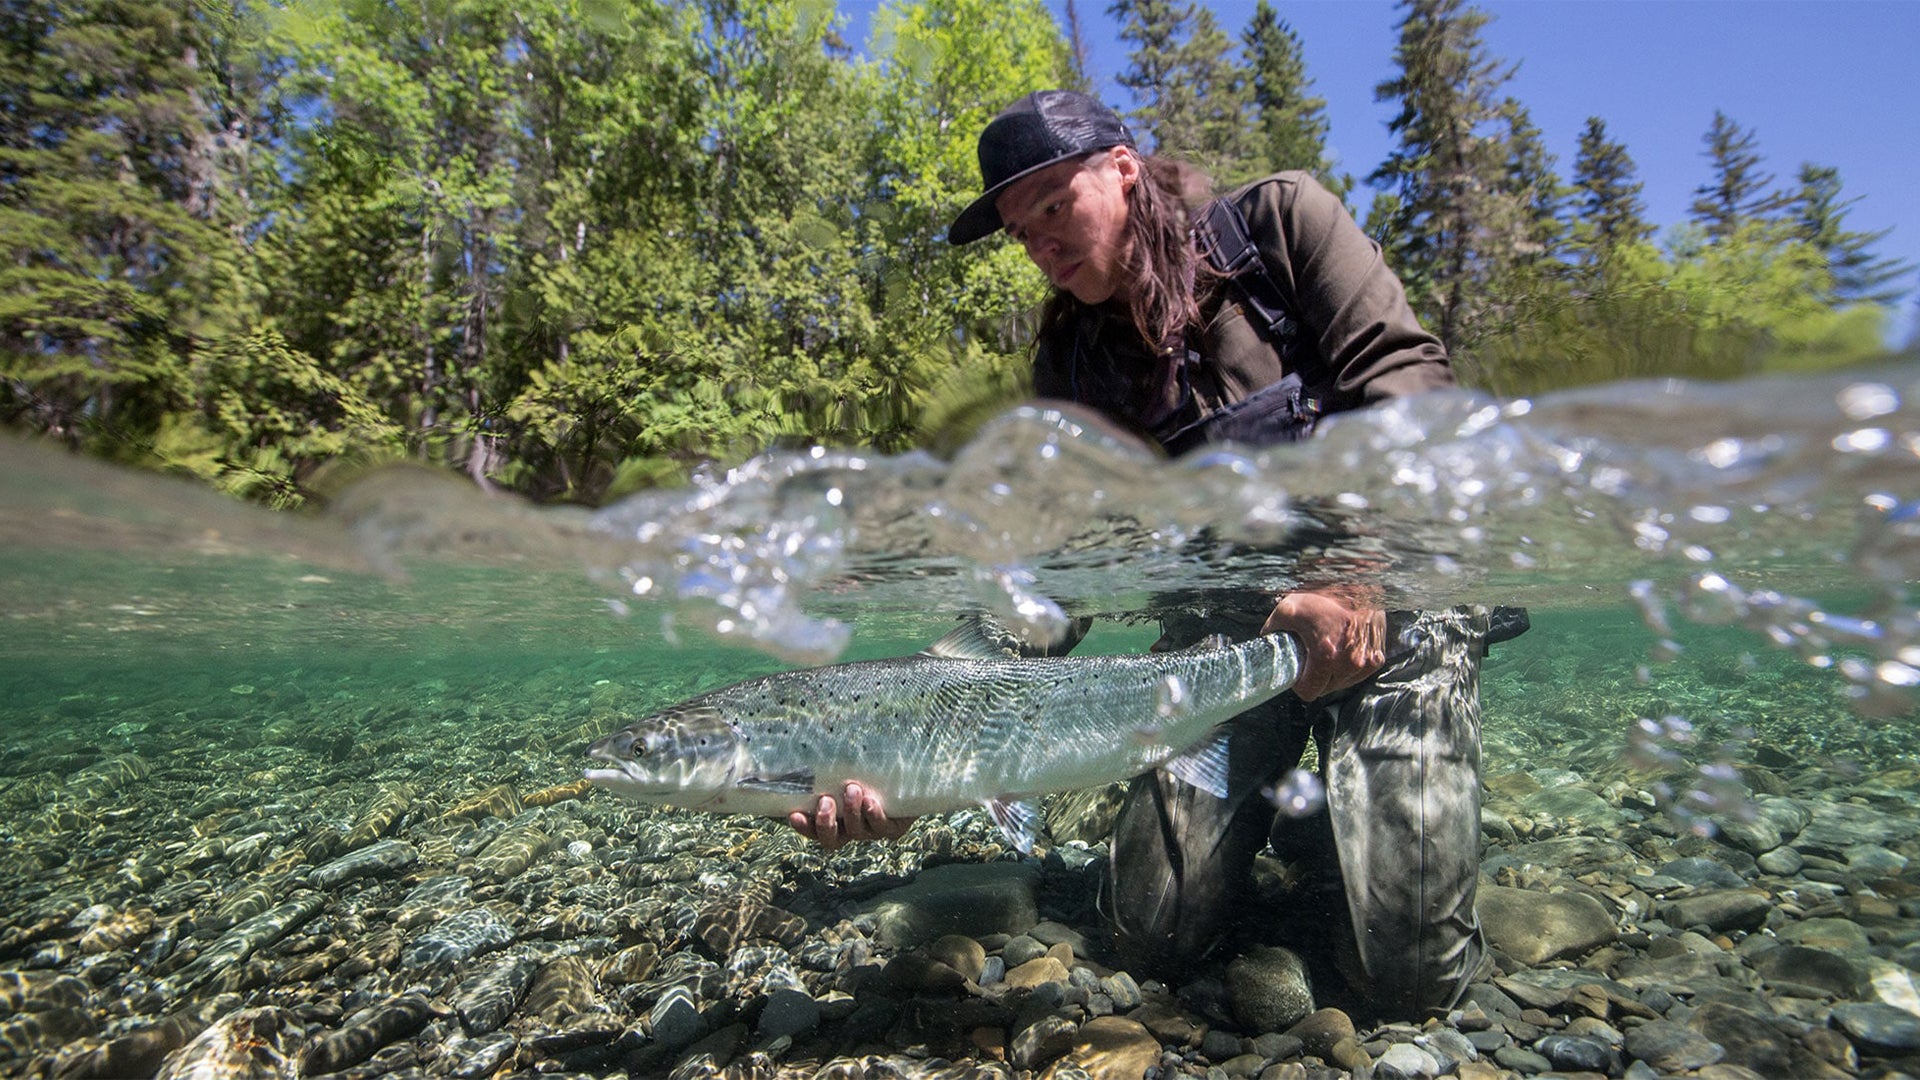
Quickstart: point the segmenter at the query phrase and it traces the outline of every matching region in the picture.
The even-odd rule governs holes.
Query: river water
[[[265,831],[256,865],[287,867],[318,820],[350,827],[365,797],[329,801],[327,783],[409,784],[421,813],[437,814],[495,783],[529,792],[578,780],[586,742],[641,712],[779,666],[911,653],[970,611],[987,610],[1044,639],[1081,614],[1097,617],[1083,652],[1145,649],[1160,611],[1237,602],[1304,583],[1369,580],[1394,608],[1476,603],[1526,605],[1535,629],[1494,651],[1484,677],[1488,776],[1527,773],[1548,784],[1619,779],[1703,834],[1741,811],[1740,769],[1821,769],[1837,783],[1920,790],[1920,625],[1911,588],[1920,577],[1920,370],[1909,364],[1838,375],[1711,384],[1641,381],[1503,403],[1463,391],[1339,418],[1310,444],[1161,461],[1089,418],[1028,407],[997,418],[948,460],[815,450],[778,454],[594,510],[536,507],[424,469],[388,468],[350,482],[314,513],[274,514],[191,486],[10,440],[0,443],[0,790],[0,911],[60,911],[124,896],[148,830],[241,815]],[[19,913],[0,937],[0,963],[19,964],[36,940]],[[192,837],[166,834],[167,860]]]

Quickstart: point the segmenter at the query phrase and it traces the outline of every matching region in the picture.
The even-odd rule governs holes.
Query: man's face
[[[1007,234],[1024,246],[1026,253],[1055,286],[1069,292],[1085,304],[1098,304],[1116,296],[1125,297],[1128,287],[1125,276],[1127,193],[1140,178],[1140,160],[1123,146],[1055,164],[1026,177],[1006,189],[995,201]]]

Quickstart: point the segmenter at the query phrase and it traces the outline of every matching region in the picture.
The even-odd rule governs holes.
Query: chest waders
[[[1287,693],[1230,721],[1228,796],[1222,800],[1159,771],[1134,779],[1115,826],[1111,870],[1103,897],[1123,960],[1164,975],[1193,974],[1215,949],[1278,940],[1336,968],[1351,994],[1350,1007],[1364,1015],[1406,1019],[1453,1005],[1480,967],[1484,946],[1474,906],[1480,854],[1480,720],[1477,670],[1488,645],[1526,630],[1524,609],[1469,606],[1437,611],[1388,613],[1384,669],[1359,686],[1308,703]],[[1226,440],[1257,446],[1306,438],[1320,414],[1308,389],[1314,367],[1295,364],[1294,324],[1235,207],[1221,199],[1209,208],[1201,228],[1203,250],[1241,293],[1294,374],[1162,439],[1172,453]],[[1298,817],[1279,814],[1265,794],[1300,761],[1309,737],[1316,741],[1327,798],[1323,809]],[[1270,841],[1283,858],[1309,864],[1308,886],[1288,893],[1284,910],[1261,910],[1253,903],[1252,858]],[[1165,644],[1181,648],[1209,632],[1249,638],[1266,614],[1263,610],[1225,627],[1220,616],[1169,623]]]

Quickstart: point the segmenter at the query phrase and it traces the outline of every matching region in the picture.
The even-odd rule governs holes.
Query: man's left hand
[[[1332,692],[1350,688],[1377,673],[1385,663],[1386,612],[1381,608],[1331,591],[1301,590],[1283,595],[1261,629],[1264,634],[1284,631],[1295,635],[1302,647],[1302,668],[1292,688],[1301,699],[1310,701]]]

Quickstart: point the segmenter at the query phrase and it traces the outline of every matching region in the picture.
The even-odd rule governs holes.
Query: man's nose
[[[1057,250],[1058,244],[1057,240],[1050,235],[1035,231],[1027,234],[1023,239],[1023,243],[1026,253],[1031,260],[1037,263],[1041,262],[1043,256],[1053,254]]]

